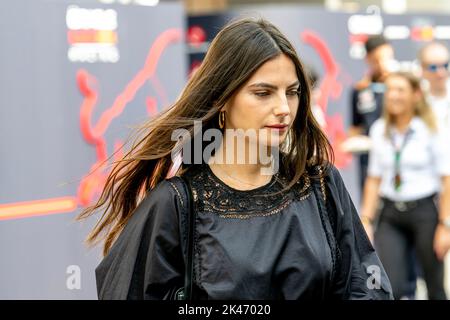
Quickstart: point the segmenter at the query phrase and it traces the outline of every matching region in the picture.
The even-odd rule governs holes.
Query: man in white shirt
[[[443,134],[447,136],[447,139],[450,139],[450,77],[449,69],[450,57],[449,51],[445,45],[439,42],[430,42],[421,49],[419,53],[419,58],[422,68],[422,76],[426,83],[427,100],[433,109],[440,128],[444,130]]]
[[[432,108],[435,115],[443,144],[443,148],[447,148],[447,153],[450,145],[450,70],[449,72],[450,54],[448,48],[441,42],[434,41],[425,45],[419,52],[418,56],[422,69],[422,76],[425,86],[426,98],[428,103]],[[446,259],[446,279],[450,274],[448,268],[450,260]]]

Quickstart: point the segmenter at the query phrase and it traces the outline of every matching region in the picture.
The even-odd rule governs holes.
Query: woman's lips
[[[283,131],[287,130],[288,126],[287,124],[276,124],[272,125],[268,125],[264,127],[274,130]]]

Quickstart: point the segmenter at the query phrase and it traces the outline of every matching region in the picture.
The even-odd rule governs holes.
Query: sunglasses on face
[[[431,72],[436,72],[441,68],[443,68],[448,71],[449,69],[450,62],[447,62],[443,64],[431,64],[427,65],[426,69]]]

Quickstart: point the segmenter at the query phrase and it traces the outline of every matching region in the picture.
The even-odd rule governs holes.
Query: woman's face
[[[255,132],[258,138],[257,142],[263,145],[270,146],[277,146],[285,140],[295,118],[298,109],[299,101],[299,80],[297,76],[295,65],[289,57],[282,54],[264,63],[237,92],[228,102],[224,108],[226,115],[225,129],[242,129],[246,131],[250,129]]]
[[[414,105],[416,101],[416,95],[408,80],[401,76],[393,75],[386,78],[385,106],[387,110],[390,115],[395,116],[406,114],[410,114],[414,112]]]

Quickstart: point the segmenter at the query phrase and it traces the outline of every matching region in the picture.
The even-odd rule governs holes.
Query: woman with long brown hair
[[[430,107],[426,102],[418,79],[410,73],[398,72],[387,76],[386,83],[385,103],[383,117],[375,122],[371,129],[370,135],[373,143],[370,154],[369,173],[365,184],[363,205],[361,218],[370,237],[374,239],[375,246],[385,267],[392,284],[394,297],[399,300],[408,296],[408,288],[409,252],[414,249],[427,285],[429,299],[447,299],[443,284],[444,274],[443,259],[450,246],[450,162],[448,150],[436,128],[436,121]],[[440,194],[439,208],[434,204]],[[372,229],[376,226],[375,235]]]
[[[100,209],[104,212],[89,238],[90,243],[105,239],[103,260],[96,270],[98,293],[100,299],[298,299],[302,298],[377,299],[390,298],[390,285],[383,268],[367,237],[338,171],[331,164],[329,143],[312,116],[308,81],[294,48],[277,28],[265,20],[242,19],[229,24],[220,31],[212,43],[201,66],[194,74],[173,106],[146,125],[144,135],[114,168],[96,205],[84,211],[80,218],[88,217]]]

